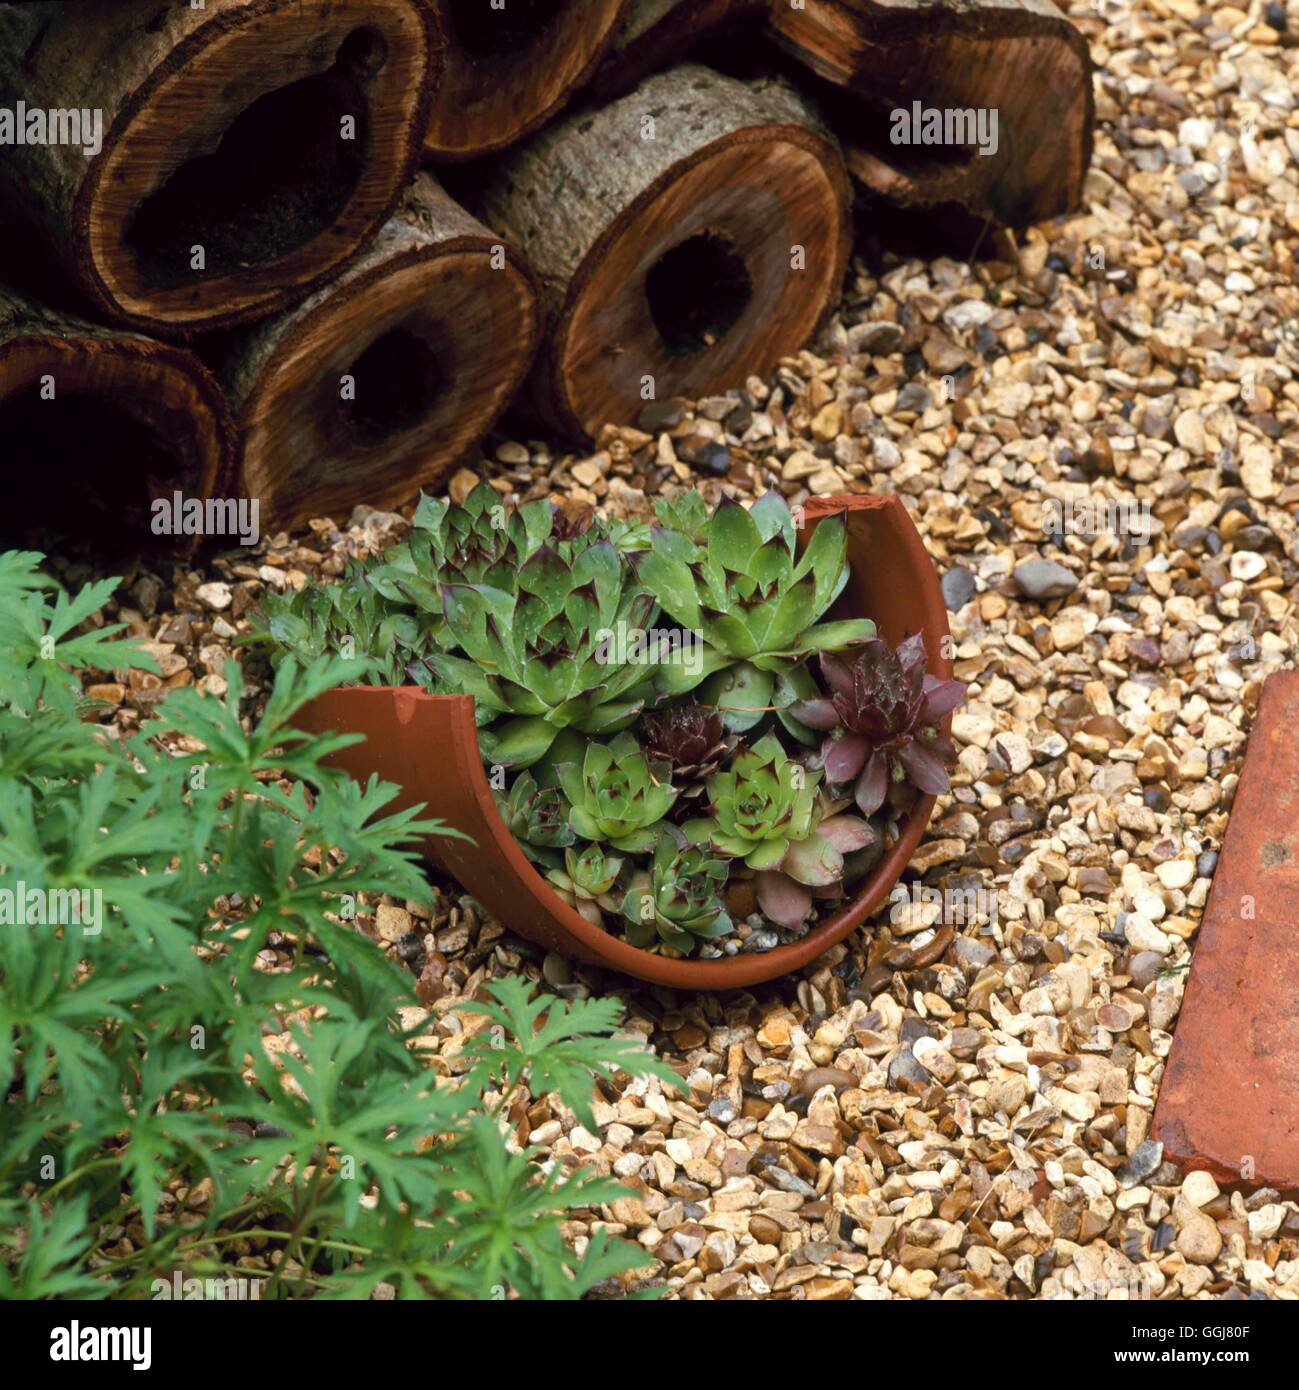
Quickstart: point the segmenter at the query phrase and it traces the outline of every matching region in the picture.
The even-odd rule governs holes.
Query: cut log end
[[[601,104],[627,93],[646,77],[681,59],[702,43],[748,24],[756,26],[769,8],[769,0],[633,0],[612,49],[586,90],[586,98]]]
[[[417,0],[302,0],[294,5],[224,11],[171,52],[149,83],[135,93],[81,189],[75,213],[85,277],[105,309],[132,325],[186,333],[258,318],[292,301],[366,244],[390,213],[417,152],[427,106],[425,81],[436,56],[431,18]]]
[[[447,44],[444,78],[434,95],[425,144],[425,156],[437,162],[453,162],[498,153],[540,127],[584,84],[610,48],[626,13],[628,0],[510,0],[503,8],[490,7],[485,0],[443,0],[441,9]]]
[[[673,172],[671,180],[625,214],[583,267],[552,347],[561,412],[586,435],[593,436],[603,422],[630,423],[649,399],[707,396],[766,371],[808,341],[839,287],[845,264],[844,193],[833,149],[808,132],[791,127],[759,126],[719,141]]]
[[[956,208],[1006,226],[1023,226],[1065,213],[1078,206],[1090,157],[1093,108],[1090,57],[1085,39],[1049,0],[974,0],[957,8],[933,0],[810,0],[798,10],[778,4],[772,11],[772,28],[779,45],[827,86],[819,93],[835,121],[850,173],[871,192],[904,209]]]
[[[93,545],[97,553],[133,555],[162,546],[191,548],[198,536],[157,529],[154,502],[212,498],[229,478],[231,431],[220,390],[204,366],[186,350],[141,338],[67,326],[63,335],[26,325],[0,343],[0,438],[4,438],[8,504],[3,525],[4,539],[12,544],[42,537]]]
[[[548,287],[552,327],[532,396],[548,423],[574,437],[593,437],[604,424],[632,424],[648,400],[709,395],[764,374],[810,339],[841,285],[850,243],[848,182],[838,150],[800,98],[783,84],[743,84],[690,64],[648,79],[636,91],[598,112],[574,113],[514,155],[486,196],[488,220],[519,240]],[[556,210],[549,189],[565,189],[565,206]]]
[[[303,306],[259,329],[226,369],[234,386],[246,492],[259,498],[267,524],[289,527],[319,515],[345,516],[357,504],[389,508],[442,481],[477,443],[516,393],[535,355],[542,319],[532,272],[511,249],[449,202],[426,174],[361,262]]]

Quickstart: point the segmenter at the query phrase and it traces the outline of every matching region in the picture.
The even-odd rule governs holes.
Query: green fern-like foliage
[[[417,1005],[410,976],[374,948],[347,920],[358,893],[425,896],[418,841],[458,832],[415,811],[389,811],[396,789],[373,780],[362,788],[324,761],[356,736],[307,734],[293,726],[305,704],[355,673],[337,656],[280,665],[261,717],[251,718],[240,667],[228,662],[225,699],[179,690],[128,746],[109,740],[86,715],[78,671],[151,666],[111,625],[94,625],[115,584],[109,580],[68,596],[42,572],[38,554],[0,554],[0,888],[8,917],[0,936],[0,1242],[0,1299],[147,1297],[157,1278],[240,1275],[235,1249],[251,1240],[274,1253],[263,1297],[367,1297],[382,1283],[411,1298],[577,1297],[646,1259],[638,1247],[596,1236],[577,1254],[563,1241],[563,1223],[624,1193],[606,1178],[550,1171],[509,1141],[505,1115],[519,1086],[552,1091],[587,1118],[593,1080],[620,1070],[680,1082],[660,1061],[614,1036],[614,1006],[533,999],[521,981],[497,982],[464,1076],[448,1084],[414,1050],[399,1011]],[[99,903],[97,910],[36,920],[18,901]],[[262,1039],[291,1021],[292,1047],[272,1055]],[[172,1201],[177,1187],[212,1193],[196,1211]],[[261,954],[273,937],[293,964],[268,970]],[[124,1253],[112,1233],[125,1227],[136,1234]]]

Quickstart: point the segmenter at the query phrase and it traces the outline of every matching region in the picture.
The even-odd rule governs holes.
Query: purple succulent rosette
[[[915,634],[894,648],[879,636],[840,656],[822,651],[817,662],[830,695],[795,702],[790,712],[807,727],[828,734],[819,754],[827,782],[836,785],[853,784],[853,796],[863,815],[873,815],[886,803],[903,810],[917,794],[942,794],[950,789],[949,769],[956,761],[955,749],[938,727],[938,722],[961,703],[967,686],[957,680],[942,680],[927,673],[923,634]]]

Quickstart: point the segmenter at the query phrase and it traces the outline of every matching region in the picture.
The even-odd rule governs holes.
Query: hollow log
[[[538,290],[531,270],[518,253],[452,201],[429,174],[422,172],[372,246],[342,275],[293,309],[213,345],[213,359],[235,414],[240,473],[247,495],[260,498],[265,525],[289,528],[316,516],[345,514],[360,503],[389,508],[440,482],[482,438],[523,382],[539,341],[542,318]]]
[[[696,45],[767,13],[771,0],[633,0],[611,50],[587,89],[587,97],[602,104],[627,93],[646,77],[687,55]]]
[[[447,44],[445,73],[433,96],[424,154],[434,162],[456,162],[500,152],[546,124],[589,79],[611,47],[628,7],[629,0],[509,0],[497,9],[487,0],[437,0]]]
[[[8,285],[0,284],[0,438],[3,442],[6,495],[2,526],[6,539],[13,540],[42,529],[95,543],[98,552],[126,552],[174,542],[182,547],[197,540],[197,533],[160,532],[153,527],[155,499],[208,500],[229,484],[232,453],[230,421],[220,389],[206,367],[189,351],[133,333],[108,329],[43,305]]]
[[[1093,112],[1092,65],[1086,39],[1049,0],[808,0],[798,9],[776,0],[770,20],[776,41],[809,70],[845,94],[842,102],[828,104],[851,173],[868,189],[903,208],[958,208],[1006,226],[1019,227],[1064,213],[1078,206],[1091,153]],[[927,114],[968,111],[989,113],[989,126],[979,135],[964,121],[943,122],[940,140],[927,139],[939,130]],[[995,151],[989,137],[991,112],[997,115]]]
[[[649,399],[705,395],[765,373],[809,339],[840,288],[850,246],[849,187],[837,146],[806,102],[783,82],[740,83],[697,65],[684,65],[653,77],[603,110],[570,114],[509,156],[483,194],[483,216],[520,246],[542,278],[549,313],[548,332],[531,390],[548,424],[576,438],[592,437],[604,423],[631,424]]]
[[[68,143],[8,143],[0,163],[4,196],[38,230],[66,274],[93,303],[95,316],[165,336],[182,335],[268,315],[312,290],[362,248],[388,219],[415,164],[441,50],[437,19],[427,0],[209,0],[201,7],[144,0],[46,2],[0,8],[0,108],[24,107],[23,135],[35,135],[47,111],[63,112],[63,122],[45,121],[45,133]]]

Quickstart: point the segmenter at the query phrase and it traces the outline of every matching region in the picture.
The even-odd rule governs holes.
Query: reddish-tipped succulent
[[[824,651],[819,657],[821,673],[832,694],[792,705],[791,713],[806,726],[829,734],[820,752],[827,782],[837,785],[853,783],[856,803],[865,815],[873,814],[887,801],[901,808],[914,799],[914,793],[938,794],[950,789],[948,769],[955,761],[955,750],[937,727],[938,720],[961,703],[966,687],[962,682],[927,675],[923,636],[918,634],[904,640],[895,650],[878,636],[840,658]]]
[[[738,740],[725,732],[722,713],[691,700],[666,706],[659,716],[647,715],[643,717],[643,745],[648,758],[668,763],[672,770],[672,781],[684,798],[696,798],[702,793],[707,779],[736,747]]]

